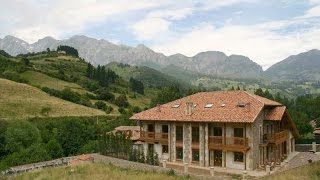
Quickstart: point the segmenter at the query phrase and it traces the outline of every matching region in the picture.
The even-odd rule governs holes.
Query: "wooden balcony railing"
[[[168,140],[168,133],[156,132],[150,132],[144,131],[140,131],[140,139],[138,139],[142,141],[157,142],[166,142],[167,144]]]
[[[244,151],[249,149],[249,140],[248,138],[232,137],[214,136],[209,136],[209,140],[208,144],[209,148],[213,149],[230,150],[230,151],[237,150]]]
[[[281,131],[276,133],[270,134],[266,134],[266,138],[268,143],[273,143],[278,144],[284,142],[286,139],[287,141],[288,135],[288,131],[284,130],[285,131]]]

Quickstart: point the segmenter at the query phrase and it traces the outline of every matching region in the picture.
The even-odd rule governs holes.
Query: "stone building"
[[[243,91],[219,91],[215,92],[202,92],[173,101],[133,115],[130,119],[139,121],[141,126],[140,136],[139,140],[143,142],[143,150],[146,155],[148,152],[157,153],[161,160],[166,160],[173,163],[187,163],[192,165],[205,167],[214,166],[245,170],[254,170],[258,168],[264,167],[268,164],[274,164],[279,163],[287,156],[294,151],[294,140],[299,134],[285,106],[277,102]]]

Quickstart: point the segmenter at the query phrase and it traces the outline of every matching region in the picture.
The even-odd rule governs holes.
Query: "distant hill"
[[[304,81],[319,81],[320,79],[320,50],[319,50],[314,49],[307,52],[301,53],[297,55],[293,55],[275,64],[268,69],[265,72],[267,76],[273,79],[282,80]]]
[[[174,65],[183,69],[190,70],[201,73],[220,77],[237,78],[253,78],[260,77],[262,71],[262,67],[251,60],[247,57],[239,55],[226,56],[223,52],[214,51],[202,52],[193,57],[188,57],[181,54],[178,54],[170,56],[165,56],[164,54],[155,52],[149,48],[143,45],[139,45],[135,47],[132,47],[124,45],[117,45],[104,40],[99,40],[83,36],[76,35],[68,39],[62,40],[57,40],[51,37],[45,37],[32,44],[29,44],[24,41],[12,36],[7,36],[3,39],[0,39],[0,48],[12,55],[16,55],[20,53],[35,52],[45,51],[48,48],[55,49],[60,45],[66,45],[74,47],[79,51],[79,55],[97,66],[99,64],[104,65],[112,62],[116,62],[133,65],[141,65],[150,67],[159,70],[167,66]]]
[[[185,87],[186,88],[191,86],[186,82],[184,82],[164,73],[158,71],[154,69],[144,66],[132,66],[125,64],[114,62],[107,64],[106,67],[112,70],[118,74],[120,76],[126,80],[129,80],[131,77],[142,82],[146,85],[152,87],[156,87],[158,88],[167,86],[178,85],[181,87]]]
[[[50,110],[47,115],[51,117],[64,116],[94,116],[105,115],[105,112],[92,108],[76,104],[51,96],[36,88],[26,84],[18,83],[8,80],[0,78],[0,118],[24,118],[29,117],[42,116],[41,112],[43,108],[50,108]]]

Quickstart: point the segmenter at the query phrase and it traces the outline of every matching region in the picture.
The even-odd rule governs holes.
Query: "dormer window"
[[[173,108],[177,108],[181,105],[180,104],[176,104],[171,107]]]
[[[219,105],[222,107],[225,107],[227,105],[223,103],[224,104]]]
[[[205,105],[205,108],[212,108],[213,106],[213,104],[211,103],[209,103]]]
[[[242,102],[240,102],[236,105],[239,107],[245,107],[246,105],[246,103]]]

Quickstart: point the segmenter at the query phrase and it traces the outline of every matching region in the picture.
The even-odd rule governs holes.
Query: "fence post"
[[[214,171],[214,167],[210,167],[210,173],[211,177],[213,177],[215,172]]]
[[[184,163],[184,173],[187,174],[188,174],[188,163]]]
[[[312,142],[312,151],[314,152],[318,151],[316,149],[316,142]]]
[[[243,178],[241,179],[246,180],[247,178],[247,171],[243,171]]]
[[[163,160],[163,168],[166,168],[166,160]]]

